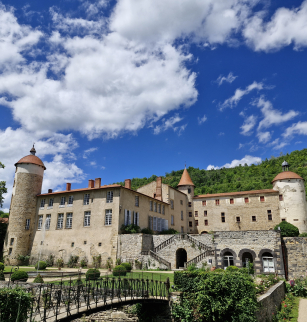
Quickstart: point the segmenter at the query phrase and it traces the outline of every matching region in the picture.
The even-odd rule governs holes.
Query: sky
[[[185,165],[205,169],[236,166],[240,164],[256,164],[267,158],[305,148],[307,140],[306,89],[307,65],[307,1],[263,0],[65,0],[41,1],[0,0],[0,160],[6,168],[0,171],[0,180],[6,180],[8,191],[4,204],[4,211],[9,208],[16,162],[28,153],[34,142],[37,153],[47,168],[44,175],[43,193],[48,189],[63,190],[66,182],[72,182],[72,189],[86,187],[89,179],[102,178],[102,184],[108,184],[135,177],[142,178],[182,169]]]

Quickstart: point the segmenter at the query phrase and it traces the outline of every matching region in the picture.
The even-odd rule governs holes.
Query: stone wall
[[[286,258],[286,262],[288,269],[288,278],[290,279],[297,278],[303,275],[306,276],[307,272],[307,237],[286,237],[283,238],[285,245],[286,250],[285,252]]]
[[[275,314],[279,308],[282,301],[285,297],[285,283],[284,281],[280,281],[280,282],[273,286],[263,295],[258,298],[258,302],[260,305],[259,311],[257,312],[256,313],[256,317],[258,322],[268,322],[272,321],[273,317],[273,313]]]

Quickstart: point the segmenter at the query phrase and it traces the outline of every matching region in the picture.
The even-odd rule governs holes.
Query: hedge
[[[23,282],[27,281],[28,277],[28,273],[24,271],[22,271],[18,270],[14,272],[11,276],[11,281],[25,281]]]
[[[124,266],[127,272],[131,272],[132,268],[132,265],[130,263],[126,262],[119,264],[123,266]]]
[[[119,266],[115,266],[113,270],[113,276],[126,276],[126,270],[125,266],[121,265],[117,265]]]
[[[47,263],[44,261],[40,261],[36,263],[35,267],[36,271],[37,269],[41,270],[45,270],[47,266]]]
[[[86,280],[95,280],[99,278],[100,276],[100,271],[98,269],[92,268],[90,269],[88,269],[86,273]]]

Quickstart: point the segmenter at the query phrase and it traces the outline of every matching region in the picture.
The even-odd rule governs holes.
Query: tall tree
[[[0,181],[0,206],[2,209],[3,203],[3,199],[4,201],[3,194],[7,192],[6,186],[5,188],[6,182],[4,181]],[[4,165],[0,162],[0,169],[4,169]]]

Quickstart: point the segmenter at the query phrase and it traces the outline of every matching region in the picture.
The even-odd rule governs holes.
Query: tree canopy
[[[3,205],[3,201],[4,199],[3,194],[7,192],[6,185],[5,187],[6,183],[5,181],[0,181],[0,207],[4,206]],[[4,169],[4,165],[0,162],[0,169]]]
[[[281,163],[285,160],[290,164],[289,171],[293,171],[305,179],[305,185],[307,185],[307,148],[300,151],[294,151],[289,154],[282,154],[278,157],[273,156],[269,159],[265,159],[260,163],[256,165],[253,164],[249,166],[246,163],[244,166],[240,165],[233,168],[225,168],[209,170],[205,170],[192,167],[188,167],[187,169],[195,186],[195,195],[230,192],[256,190],[272,188],[272,181],[276,175],[282,171]],[[176,188],[179,182],[183,172],[183,169],[175,171],[174,170],[162,177],[162,182]],[[150,178],[133,178],[131,182],[132,189],[136,189],[151,182],[156,180],[157,176],[153,174]],[[119,182],[119,184],[124,185],[124,182]]]

